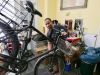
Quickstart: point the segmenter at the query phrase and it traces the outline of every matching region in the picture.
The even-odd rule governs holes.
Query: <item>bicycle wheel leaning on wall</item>
[[[0,72],[1,70],[0,75],[2,71],[7,70],[7,66],[8,68],[10,64],[11,66],[11,64],[15,62],[13,61],[16,59],[10,59],[9,56],[12,57],[17,57],[18,51],[19,46],[18,48],[18,46],[19,44],[17,36],[12,28],[6,23],[1,20],[0,21],[0,44],[3,44],[0,50]],[[8,47],[8,43],[10,42],[9,49]],[[1,74],[4,75],[6,74]],[[10,69],[11,67],[10,65]],[[9,60],[9,63],[8,62]]]

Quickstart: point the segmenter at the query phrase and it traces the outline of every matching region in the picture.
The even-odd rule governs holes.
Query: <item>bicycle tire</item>
[[[10,53],[7,48],[7,47],[3,49],[6,49],[10,57],[17,57],[18,52],[19,48],[19,43],[18,38],[14,31],[10,26],[9,24],[2,22],[0,22],[0,41],[2,44],[3,42],[5,46],[7,46],[8,40],[12,40],[10,41],[12,44],[12,51]],[[12,60],[8,61],[10,62],[14,60],[13,58]],[[2,36],[2,37],[1,38],[1,36]]]
[[[64,59],[60,56],[59,55],[55,55],[55,54],[48,54],[42,57],[35,63],[35,66],[34,66],[34,75],[55,75],[56,73],[54,73],[54,69],[53,69],[55,65],[57,65],[58,64],[59,65],[60,64],[59,68],[60,68],[60,75],[63,75],[64,74],[64,69],[65,69],[65,63],[64,63]],[[49,64],[47,60],[53,58],[52,61]],[[61,63],[58,63],[56,60],[59,60]],[[56,64],[55,62],[57,62]],[[43,68],[43,71],[42,68]],[[47,66],[45,67],[45,66]],[[49,73],[49,72],[51,72]],[[56,59],[57,58],[57,59]],[[53,62],[53,63],[52,62]],[[52,64],[51,64],[52,63]],[[44,68],[43,67],[44,67]],[[46,69],[47,68],[47,69]],[[47,70],[48,70],[48,71]],[[47,72],[46,71],[47,71]]]

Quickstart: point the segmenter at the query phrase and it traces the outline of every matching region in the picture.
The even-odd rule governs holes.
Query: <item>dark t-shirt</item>
[[[64,29],[65,32],[65,30],[63,26],[56,25],[56,27],[55,25],[53,29],[48,31],[47,33],[47,37],[50,38],[54,43],[56,41],[58,34],[56,34],[60,31],[62,30],[60,29]],[[49,42],[51,42],[50,40]]]
[[[58,30],[59,30],[63,29],[66,33],[67,31],[67,30],[65,26],[59,25],[54,25],[54,28]]]
[[[53,29],[51,31],[50,29],[47,33],[47,37],[53,41],[55,41],[57,36],[56,33],[57,31]],[[50,40],[49,42],[51,42]]]

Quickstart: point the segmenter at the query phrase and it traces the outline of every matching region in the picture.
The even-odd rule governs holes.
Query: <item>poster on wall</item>
[[[63,10],[69,9],[82,8],[86,8],[87,6],[87,0],[61,0],[61,2],[60,9]]]

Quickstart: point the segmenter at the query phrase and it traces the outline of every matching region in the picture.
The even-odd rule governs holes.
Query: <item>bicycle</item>
[[[65,60],[63,56],[64,55],[63,52],[58,48],[58,44],[60,40],[59,40],[61,38],[61,35],[58,35],[57,39],[56,40],[53,50],[51,50],[51,53],[47,54],[42,57],[40,57],[40,59],[35,63],[35,66],[34,66],[34,75],[46,75],[49,74],[49,75],[54,75],[57,74],[58,72],[55,71],[56,68],[58,68],[59,71],[61,72],[60,75],[63,75],[64,74],[64,70],[65,70]],[[62,66],[60,66],[62,64]],[[58,67],[55,66],[58,66]],[[56,67],[56,68],[55,67]],[[41,74],[42,73],[42,74]]]
[[[27,4],[26,8],[25,8],[21,5],[15,0],[13,1],[19,6],[24,9],[24,10],[29,11],[25,14],[21,12],[14,6],[8,1],[10,0],[2,0],[0,3],[0,17],[1,15],[0,22],[0,29],[1,27],[0,34],[1,32],[0,42],[4,44],[5,48],[2,50],[6,50],[8,52],[6,56],[6,54],[1,54],[0,52],[0,62],[1,60],[4,64],[0,66],[0,68],[1,68],[7,71],[11,72],[16,73],[16,75],[21,73],[26,70],[28,66],[28,62],[29,62],[42,56],[50,52],[51,51],[48,51],[44,53],[37,56],[31,57],[33,58],[28,59],[29,56],[30,58],[29,54],[27,57],[26,55],[28,51],[27,52],[27,47],[28,43],[32,40],[32,30],[36,31],[38,33],[44,37],[49,40],[52,40],[48,38],[44,35],[44,34],[34,27],[32,25],[34,17],[34,14],[36,14],[40,16],[42,16],[42,15],[39,11],[34,8],[33,4],[29,1],[28,0],[26,4]],[[20,53],[20,49],[19,46],[20,42],[19,44],[18,34],[22,32],[22,31],[26,31],[27,35],[28,34],[23,41],[24,41],[24,45],[23,50],[22,49]],[[26,26],[22,28],[18,29],[14,28],[19,26],[20,26],[20,25],[23,21],[27,15],[29,13],[31,14],[31,18],[29,26]],[[11,44],[12,42],[12,50],[10,52],[8,51],[6,45],[7,47],[7,43],[9,43],[9,39]],[[16,10],[17,11],[16,13],[13,13],[12,10],[10,10],[8,6],[10,6]],[[24,15],[24,17],[22,18],[18,17],[21,16],[16,14],[18,13],[17,12],[20,13],[22,15]],[[11,15],[11,14],[13,14],[13,18]],[[10,16],[9,15],[8,13],[10,13]],[[15,17],[17,18],[14,18]]]

